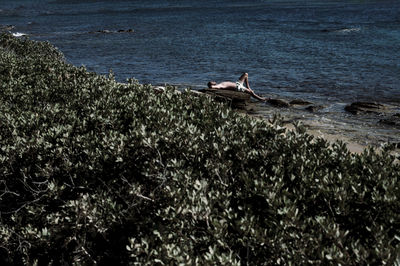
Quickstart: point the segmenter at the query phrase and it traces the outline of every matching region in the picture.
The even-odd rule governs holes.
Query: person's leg
[[[250,90],[247,92],[249,93],[255,98],[261,101],[266,101],[269,99],[260,96],[254,93],[254,91]]]
[[[249,89],[251,90],[248,79],[248,73],[243,73],[239,79],[239,82],[243,84]]]
[[[243,73],[239,79],[238,81],[241,83],[246,85],[246,91],[250,94],[255,98],[261,101],[265,101],[268,99],[263,97],[262,97],[254,93],[254,92],[250,87],[248,80],[248,73]]]
[[[240,77],[238,81],[241,83],[247,82],[246,81],[248,78],[248,73],[243,73]]]

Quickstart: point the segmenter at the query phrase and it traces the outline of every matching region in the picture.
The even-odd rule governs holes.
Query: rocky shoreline
[[[391,144],[400,149],[400,106],[396,106],[377,102],[358,102],[348,103],[326,102],[322,103],[299,99],[289,99],[273,96],[265,104],[242,97],[239,97],[237,92],[211,92],[220,97],[223,95],[228,98],[233,97],[232,103],[234,108],[243,110],[250,115],[265,119],[269,119],[278,114],[283,117],[287,127],[291,128],[293,123],[300,122],[308,129],[309,133],[318,137],[322,137],[332,142],[338,140],[345,142],[351,151],[359,153],[368,147],[378,148],[385,144]],[[204,89],[199,91],[207,92]]]
[[[350,104],[340,103],[315,103],[307,105],[293,104],[286,108],[281,107],[270,110],[265,106],[260,106],[254,114],[269,117],[274,113],[282,114],[288,124],[296,122],[300,122],[304,124],[312,134],[333,140],[341,140],[349,144],[349,148],[356,147],[357,152],[362,152],[361,148],[372,147],[378,148],[385,144],[391,144],[400,149],[400,116],[399,107],[375,102],[355,102]]]
[[[308,132],[316,137],[321,137],[332,143],[336,141],[341,141],[347,144],[348,149],[352,152],[361,153],[368,147],[379,148],[383,145],[390,144],[396,148],[396,153],[400,155],[400,106],[396,106],[374,102],[356,102],[349,104],[333,102],[327,103],[313,102],[301,99],[291,99],[274,96],[264,103],[252,100],[248,94],[234,91],[201,89],[199,90],[191,90],[195,95],[204,93],[213,97],[218,101],[225,101],[233,108],[239,111],[255,117],[268,120],[272,118],[276,115],[280,115],[283,119],[286,128],[291,129],[295,127],[292,125],[299,122],[305,126]],[[161,92],[165,90],[165,86],[155,86],[154,89]]]

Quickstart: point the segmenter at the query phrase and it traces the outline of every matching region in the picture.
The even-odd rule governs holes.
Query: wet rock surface
[[[289,102],[291,103],[289,104],[294,105],[310,105],[314,103],[305,100],[299,99],[295,99]]]
[[[225,97],[221,97],[219,90],[198,90],[199,93],[213,94],[216,100],[223,100],[228,102],[231,107],[245,112],[250,115],[272,119],[276,114],[284,119],[284,123],[289,125],[300,122],[303,125],[315,135],[325,137],[333,141],[337,139],[345,142],[350,143],[351,149],[361,152],[363,148],[368,146],[379,147],[384,143],[395,144],[398,149],[400,149],[400,106],[396,104],[371,102],[355,102],[346,106],[346,103],[333,101],[328,99],[321,101],[313,99],[312,101],[293,98],[281,98],[277,95],[262,95],[265,97],[273,97],[266,101],[266,103],[250,100],[250,94],[233,91],[227,91],[223,92]],[[346,112],[351,112],[359,115],[351,115]]]
[[[0,23],[0,33],[5,32],[6,32],[10,31],[16,27],[13,25],[1,25]]]
[[[278,107],[290,107],[290,103],[285,100],[279,99],[268,99],[267,102],[272,105]]]
[[[367,113],[373,113],[377,114],[384,113],[388,110],[388,106],[379,103],[373,102],[355,102],[351,104],[346,106],[345,109],[346,111],[356,115],[358,114]]]
[[[400,113],[399,113],[392,115],[393,116],[382,118],[384,119],[379,120],[379,123],[384,124],[389,126],[393,126],[399,128],[400,128]]]
[[[321,105],[312,105],[305,108],[305,110],[306,110],[313,113],[321,110],[325,108],[325,106]]]

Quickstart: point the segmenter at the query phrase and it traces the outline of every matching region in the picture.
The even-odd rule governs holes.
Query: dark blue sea
[[[49,41],[61,50],[69,62],[100,74],[108,74],[111,70],[120,82],[130,78],[155,85],[171,84],[183,87],[203,88],[209,80],[236,80],[242,72],[249,72],[251,88],[262,95],[289,98],[300,98],[328,105],[323,118],[330,121],[329,114],[339,113],[343,117],[348,116],[340,111],[344,105],[356,101],[375,101],[400,107],[400,1],[387,0],[338,0],[334,1],[258,0],[249,1],[231,0],[204,0],[200,1],[180,0],[171,1],[165,0],[139,1],[117,0],[110,1],[87,0],[0,0],[0,25],[15,25],[11,31],[16,35],[26,34],[32,39]],[[400,133],[392,130],[390,136]],[[134,32],[119,32],[130,30]]]

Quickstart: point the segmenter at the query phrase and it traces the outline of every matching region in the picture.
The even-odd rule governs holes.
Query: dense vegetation
[[[0,264],[95,264],[205,264],[252,264],[338,264],[347,265],[396,263],[400,259],[400,167],[386,149],[378,154],[370,149],[359,155],[351,154],[343,143],[335,143],[330,149],[327,142],[307,135],[301,127],[285,134],[277,119],[271,127],[264,121],[249,118],[205,97],[194,97],[187,93],[177,93],[171,88],[161,94],[132,80],[125,84],[118,84],[111,76],[103,77],[66,63],[61,53],[49,44],[20,39],[4,34],[0,40]]]

